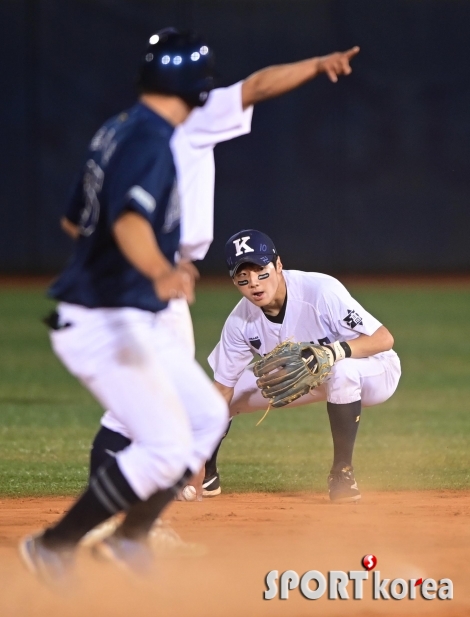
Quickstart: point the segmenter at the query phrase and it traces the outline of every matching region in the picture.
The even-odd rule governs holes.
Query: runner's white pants
[[[290,408],[314,403],[326,400],[334,404],[345,404],[361,400],[364,407],[376,405],[384,402],[393,395],[397,387],[401,374],[400,362],[398,356],[392,351],[361,359],[344,359],[334,365],[329,380],[319,387],[286,406]],[[253,373],[253,365],[249,365],[242,374],[234,389],[234,394],[230,407],[231,416],[237,415],[241,413],[248,413],[267,408],[268,402],[262,395],[256,384],[256,378]]]
[[[130,446],[116,455],[119,468],[139,498],[146,499],[158,489],[165,489],[177,482],[186,469],[197,472],[211,455],[226,428],[228,416],[226,403],[193,357],[192,352],[165,322],[165,311],[154,313],[132,308],[87,309],[81,306],[61,303],[58,308],[61,324],[70,323],[70,327],[51,332],[51,340],[54,351],[71,373],[79,379],[108,411],[103,418],[102,424],[127,436],[132,442]]]

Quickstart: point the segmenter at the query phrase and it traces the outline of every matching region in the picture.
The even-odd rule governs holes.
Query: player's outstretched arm
[[[256,72],[247,78],[242,84],[242,101],[244,109],[261,101],[279,96],[298,87],[322,73],[326,73],[332,82],[338,82],[338,76],[349,75],[352,71],[350,64],[351,60],[359,53],[360,48],[356,46],[344,52],[337,52],[321,57],[315,57],[294,63],[271,66]]]
[[[197,270],[193,265],[185,262],[182,266],[173,268],[161,251],[150,223],[142,216],[134,212],[127,212],[118,218],[113,227],[113,231],[116,242],[122,253],[135,268],[153,282],[158,297],[164,301],[174,298],[184,298],[191,304],[194,300],[194,283],[197,276]]]

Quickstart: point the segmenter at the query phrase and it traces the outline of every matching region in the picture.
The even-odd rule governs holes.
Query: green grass
[[[355,456],[355,465],[362,490],[469,488],[470,401],[470,289],[384,286],[351,286],[354,296],[385,324],[395,336],[395,348],[402,359],[403,377],[397,392],[388,403],[364,411]],[[46,329],[39,320],[52,306],[38,289],[3,289],[0,294],[0,496],[66,495],[78,492],[86,481],[89,447],[101,414],[98,404],[65,370],[50,350]],[[324,490],[331,457],[331,440],[325,404],[293,410],[273,410],[259,427],[254,427],[261,413],[237,417],[221,450],[220,463],[225,491],[271,491]],[[225,318],[238,299],[236,289],[223,286],[200,288],[193,311],[199,360],[207,370],[206,357],[216,342]]]

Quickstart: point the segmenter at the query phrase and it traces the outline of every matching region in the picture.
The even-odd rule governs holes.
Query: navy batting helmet
[[[138,81],[138,85],[141,91],[166,94],[179,96],[192,107],[204,105],[210,92],[214,86],[214,58],[213,51],[205,41],[193,31],[179,31],[173,28],[167,28],[154,34],[150,38],[143,58]]]

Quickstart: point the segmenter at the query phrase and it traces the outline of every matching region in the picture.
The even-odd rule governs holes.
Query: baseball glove
[[[253,369],[254,374],[257,378],[257,384],[265,398],[269,399],[270,407],[277,408],[282,407],[294,401],[326,381],[330,373],[334,360],[332,352],[328,349],[322,346],[310,343],[297,343],[286,341],[277,346],[268,354],[256,362]]]

